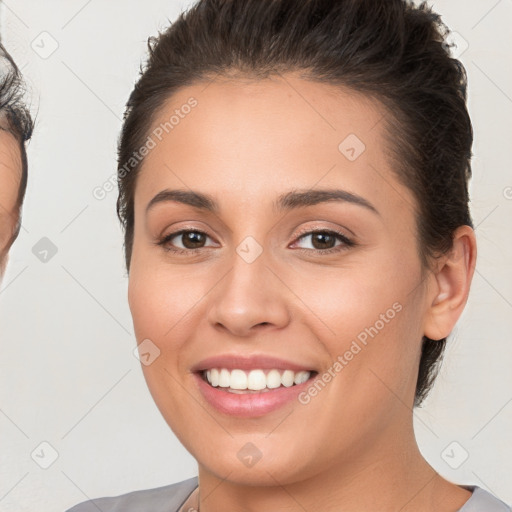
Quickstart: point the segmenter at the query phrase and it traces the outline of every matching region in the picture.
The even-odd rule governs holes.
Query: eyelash
[[[323,255],[341,252],[357,245],[355,242],[342,233],[334,230],[322,229],[310,230],[299,233],[296,241],[309,235],[313,235],[319,233],[333,235],[343,243],[340,245],[327,249],[306,249],[300,248],[295,250],[308,254]],[[158,246],[162,246],[166,251],[176,254],[185,255],[192,255],[204,249],[209,249],[206,247],[187,249],[176,248],[168,245],[171,240],[176,237],[185,233],[197,233],[202,234],[208,237],[208,234],[200,230],[194,229],[183,229],[178,231],[171,233],[160,239],[157,243]]]

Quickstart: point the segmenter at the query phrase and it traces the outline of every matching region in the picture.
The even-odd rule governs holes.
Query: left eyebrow
[[[361,206],[369,210],[378,215],[381,215],[376,208],[366,199],[356,194],[340,189],[313,189],[311,190],[295,190],[280,196],[277,201],[273,203],[273,207],[278,211],[289,210],[296,208],[306,207],[311,206],[325,202],[346,202]]]
[[[381,215],[376,208],[366,199],[356,194],[340,189],[328,189],[320,190],[293,190],[280,196],[272,204],[274,210],[279,211],[289,210],[311,206],[326,202],[346,202],[361,206],[369,210],[378,215]],[[151,199],[146,208],[146,213],[158,203],[167,202],[178,202],[184,204],[203,210],[217,213],[220,209],[218,202],[210,195],[194,191],[166,189],[160,192]]]

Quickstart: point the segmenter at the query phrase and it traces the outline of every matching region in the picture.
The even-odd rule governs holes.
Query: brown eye
[[[333,248],[336,242],[336,237],[328,232],[317,232],[312,234],[312,244],[314,248],[319,250]]]
[[[184,229],[179,231],[171,233],[167,235],[157,242],[157,244],[163,247],[167,251],[179,254],[193,253],[202,249],[210,247],[213,245],[205,245],[210,237],[205,233],[199,230]]]
[[[197,248],[202,247],[206,240],[206,236],[204,233],[196,231],[187,231],[181,233],[181,240],[184,247],[188,249],[193,249]]]
[[[316,230],[303,233],[297,240],[296,245],[298,245],[300,250],[314,253],[323,254],[345,250],[356,245],[353,241],[347,238],[344,234],[329,230]],[[309,238],[311,247],[304,246],[304,241],[307,241]]]

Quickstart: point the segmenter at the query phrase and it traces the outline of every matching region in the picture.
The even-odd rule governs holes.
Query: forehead
[[[4,129],[0,128],[0,214],[6,210],[10,211],[17,201],[18,188],[20,183],[22,171],[21,152],[19,143],[15,137],[9,132]]]
[[[344,88],[306,80],[291,74],[262,80],[224,79],[198,83],[181,89],[170,98],[155,118],[149,135],[154,143],[142,166],[137,186],[136,201],[147,201],[164,188],[192,188],[218,195],[220,203],[224,200],[243,202],[269,200],[292,188],[335,187],[372,196],[380,196],[379,202],[411,202],[409,191],[398,183],[388,161],[386,133],[387,114],[383,106],[375,100]],[[390,194],[382,196],[386,189]]]
[[[15,137],[10,133],[0,128],[0,258],[2,258],[7,245],[12,235],[12,231],[16,224],[18,216],[18,194],[22,172],[21,155],[19,144]]]

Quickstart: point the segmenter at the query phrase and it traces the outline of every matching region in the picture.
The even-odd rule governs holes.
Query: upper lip
[[[310,367],[287,360],[268,355],[256,355],[226,354],[219,355],[206,358],[200,361],[191,368],[191,372],[199,372],[214,368],[239,369],[245,370],[262,369],[274,369],[291,370],[296,372],[301,371],[315,371]]]

